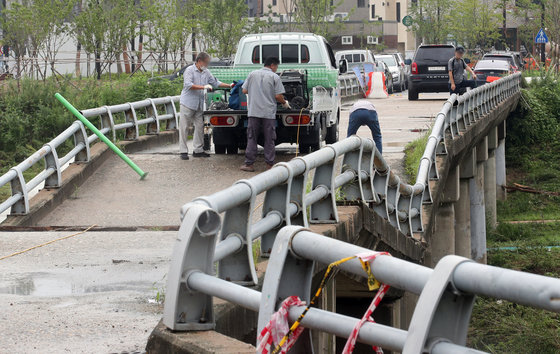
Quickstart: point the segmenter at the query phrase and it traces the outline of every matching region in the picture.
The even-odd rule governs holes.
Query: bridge
[[[415,182],[409,185],[397,170],[376,150],[372,140],[354,136],[310,154],[277,164],[274,168],[222,190],[206,181],[196,181],[215,193],[195,199],[181,208],[181,226],[177,234],[167,279],[163,322],[152,332],[147,351],[235,352],[254,352],[255,348],[241,341],[255,344],[256,334],[262,330],[285,297],[296,296],[309,302],[328,264],[347,257],[366,254],[371,255],[371,276],[391,288],[375,313],[376,323],[366,322],[359,331],[358,342],[406,353],[426,351],[437,353],[465,352],[466,332],[474,295],[492,296],[553,311],[559,311],[559,280],[485,266],[486,216],[491,227],[495,224],[496,198],[504,198],[505,172],[505,121],[519,99],[520,75],[513,75],[446,101],[435,119]],[[47,206],[58,204],[71,194],[72,184],[64,183],[61,168],[73,159],[78,163],[67,168],[65,173],[78,181],[88,168],[96,169],[108,153],[99,144],[89,147],[94,140],[79,123],[75,123],[58,139],[30,158],[35,163],[44,159],[47,167],[39,176],[26,183],[21,165],[0,178],[0,186],[10,181],[13,195],[0,205],[0,209],[11,208],[12,214],[3,226],[15,228],[27,224],[42,225],[47,209],[56,220],[65,221],[64,203],[53,212]],[[338,343],[333,336],[348,337],[373,296],[363,282],[368,276],[357,258],[340,265],[341,271],[300,323],[307,329],[296,343],[295,352],[309,352],[311,347],[320,352],[335,352]],[[138,151],[137,143],[150,139],[154,145],[151,149],[163,159],[168,153],[164,145],[173,141],[173,133],[160,133],[163,127],[173,130],[177,114],[172,97],[83,111],[86,116],[99,117],[102,131],[114,137],[120,129],[131,142],[124,144],[126,151]],[[79,225],[86,225],[93,215],[112,215],[99,223],[108,228],[127,225],[127,211],[150,204],[150,194],[128,196],[124,192],[121,203],[95,204],[83,197],[67,208],[83,207],[84,213],[71,214],[71,218],[83,218]],[[101,193],[122,193],[119,187],[131,181],[118,181],[118,167],[106,175],[90,182],[112,186]],[[69,137],[75,140],[75,149],[60,159],[56,154],[57,146]],[[28,194],[42,182],[51,190],[32,198]],[[293,306],[289,308],[289,320],[295,321],[305,308]],[[143,189],[152,193],[174,193],[161,186]],[[145,224],[164,228],[165,224],[155,222],[147,212]],[[140,137],[141,125],[153,138]],[[525,290],[515,285],[520,282],[533,285]],[[173,218],[151,209],[161,219]],[[257,253],[269,261],[256,262]],[[122,114],[122,123],[117,123],[116,114]],[[393,256],[371,252],[387,251]],[[232,178],[242,177],[235,171]]]

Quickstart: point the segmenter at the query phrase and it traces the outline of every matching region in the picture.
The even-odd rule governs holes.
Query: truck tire
[[[203,148],[205,151],[209,151],[211,147],[211,134],[204,134],[204,137]]]
[[[339,126],[338,121],[330,127],[327,128],[327,131],[325,139],[326,144],[331,144],[336,143],[339,139],[339,129],[338,131]]]
[[[228,155],[234,155],[238,154],[238,145],[236,144],[229,144],[231,145],[227,145],[226,150]]]
[[[226,145],[221,145],[215,144],[214,146],[215,154],[225,154],[226,152]]]
[[[408,93],[408,100],[411,101],[418,100],[418,92],[413,86],[409,86]]]

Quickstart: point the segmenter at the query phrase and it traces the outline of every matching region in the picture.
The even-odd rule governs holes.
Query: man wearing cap
[[[190,126],[194,124],[193,143],[194,150],[193,157],[209,157],[210,155],[204,151],[203,145],[204,137],[203,105],[204,97],[204,89],[210,91],[217,88],[231,88],[234,84],[226,84],[219,81],[207,70],[211,57],[206,52],[201,52],[197,56],[194,64],[187,67],[183,74],[184,78],[184,83],[180,98],[179,142],[179,151],[182,160],[189,160],[187,143]]]
[[[451,94],[460,94],[463,88],[466,89],[467,87],[474,88],[476,87],[476,80],[477,76],[469,66],[464,62],[463,57],[465,50],[463,46],[458,46],[455,50],[455,56],[449,60],[448,64],[449,80],[449,90]],[[473,76],[474,80],[466,80],[464,77],[464,73],[465,69],[469,71]]]

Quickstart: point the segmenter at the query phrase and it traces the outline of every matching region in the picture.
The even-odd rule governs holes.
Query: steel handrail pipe
[[[75,146],[64,157],[58,158],[55,150],[66,141],[80,132],[83,128],[79,121],[74,121],[73,123],[49,142],[29,156],[29,157],[4,174],[0,176],[0,188],[22,175],[26,171],[49,155],[54,156],[54,162],[55,166],[63,166],[70,161],[85,149],[89,149],[89,146],[99,138],[94,134],[90,135],[79,141],[75,141]],[[150,99],[110,106],[106,106],[83,110],[83,115],[87,117],[99,116],[104,114],[122,112],[130,110],[153,107],[160,105],[174,104],[178,102],[180,95]],[[142,119],[135,122],[127,122],[119,124],[113,126],[114,131],[131,128],[136,126],[154,123],[158,121],[165,120],[174,119],[176,113],[166,113],[159,116],[156,110],[153,116]],[[49,166],[34,176],[29,182],[25,182],[21,176],[19,183],[28,192],[38,186],[55,172],[57,167]],[[19,192],[14,190],[12,196],[0,204],[0,213],[11,207],[22,199],[28,198],[27,194],[23,195]],[[111,131],[110,127],[105,127],[100,130],[104,135]],[[25,215],[28,211],[26,205],[24,213]],[[27,206],[27,200],[24,202]]]
[[[255,188],[254,192],[248,184],[239,183],[208,196],[197,198],[192,202],[196,203],[203,203],[220,213],[235,207],[249,200],[253,193],[259,194],[277,185],[284,183],[288,180],[289,174],[287,168],[274,168],[248,179]],[[322,149],[302,157],[295,158],[287,163],[292,169],[294,176],[301,176],[306,170],[311,170],[336,158],[336,157],[357,149],[361,146],[363,139],[354,136],[330,145],[331,149]],[[183,218],[190,202],[181,208],[181,218]]]
[[[60,158],[59,157],[60,165],[63,166],[67,163],[73,158],[82,150],[86,147],[85,144],[80,142],[71,150],[64,156]]]
[[[251,239],[254,241],[267,232],[274,229],[282,224],[283,218],[281,214],[277,212],[271,212],[251,226]],[[216,245],[214,257],[214,262],[217,262],[230,255],[239,252],[242,248],[244,241],[240,238],[232,235],[227,237]],[[305,196],[306,201],[306,205],[311,205],[328,196],[329,192],[324,186],[318,186]],[[353,180],[357,176],[353,171],[349,170],[336,177],[335,182],[335,187],[338,188]],[[298,205],[294,203],[289,203],[289,209],[290,217],[296,215],[299,211]],[[360,172],[360,177],[363,181],[368,178],[367,174]]]
[[[189,289],[222,299],[256,312],[260,310],[262,295],[259,291],[217,278],[199,271],[193,271],[186,274],[184,282]],[[361,320],[352,317],[315,308],[310,308],[301,322],[301,326],[308,329],[317,330],[348,339],[357,323]],[[402,351],[404,347],[408,333],[407,331],[373,322],[364,322],[358,334],[357,341],[365,344],[379,346],[387,350]],[[480,353],[486,353],[447,342],[440,342],[433,345],[431,353],[436,354],[458,354],[468,352],[473,354]],[[289,318],[292,323],[296,321],[306,308],[305,306],[292,306],[288,312]]]
[[[56,171],[56,169],[52,167],[49,167],[40,172],[33,178],[28,182],[27,181],[25,189],[26,188],[29,193],[32,190],[44,181]]]
[[[556,312],[560,312],[560,279],[553,278],[480,264],[470,261],[457,265],[453,273],[453,283],[458,291],[502,299]],[[294,255],[324,264],[329,264],[340,259],[353,255],[371,251],[368,249],[350,244],[302,229],[292,234],[290,248]],[[429,268],[386,255],[381,255],[372,260],[371,267],[373,275],[381,282],[419,295],[434,271]],[[361,264],[358,260],[351,260],[338,266],[343,270],[359,276],[366,277]]]

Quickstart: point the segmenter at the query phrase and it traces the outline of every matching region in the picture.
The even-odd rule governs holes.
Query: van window
[[[353,54],[353,60],[352,62],[356,63],[365,62],[365,56],[362,54]]]
[[[301,58],[301,63],[310,63],[310,53],[309,49],[306,45],[290,44],[283,44],[281,48],[282,55],[281,59],[281,63],[299,63]],[[252,64],[260,64],[265,59],[270,56],[274,56],[279,57],[279,45],[262,45],[262,54],[263,59],[261,60],[260,52],[261,46],[257,45],[253,49],[251,58]],[[300,57],[298,57],[298,47],[300,47]]]
[[[262,45],[262,61],[266,60],[266,58],[270,57],[274,57],[279,58],[279,45],[275,44],[271,45]]]
[[[329,43],[324,40],[324,45],[326,46],[329,59],[333,68],[338,68],[335,56],[333,51],[332,48]]]
[[[309,63],[310,61],[310,57],[309,48],[305,45],[301,45],[301,63]]]

